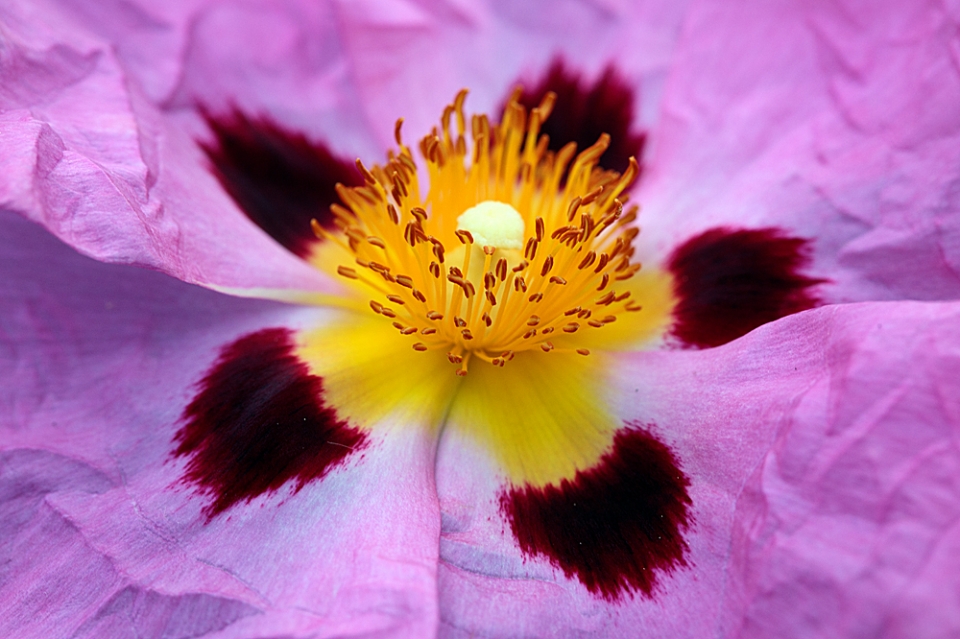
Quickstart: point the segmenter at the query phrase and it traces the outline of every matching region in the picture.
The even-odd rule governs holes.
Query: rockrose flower
[[[49,3],[0,7],[0,637],[949,637],[960,633],[960,302],[960,54],[955,42],[960,13],[941,3],[535,3],[291,2]]]

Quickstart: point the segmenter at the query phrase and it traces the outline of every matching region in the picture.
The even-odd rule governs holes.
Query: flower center
[[[513,95],[498,126],[482,114],[469,119],[469,144],[463,104],[467,91],[461,91],[443,114],[440,126],[418,144],[427,171],[420,174],[412,150],[402,143],[399,120],[394,131],[399,150],[389,152],[387,164],[368,169],[358,160],[366,184],[356,188],[337,187],[344,206],[333,204],[338,232],[327,231],[314,223],[316,235],[339,244],[353,260],[339,265],[336,271],[370,297],[369,308],[390,323],[415,351],[443,350],[459,375],[466,375],[472,358],[502,367],[524,350],[589,354],[587,333],[602,330],[624,313],[641,311],[642,306],[632,299],[628,281],[640,270],[640,264],[632,262],[637,206],[624,212],[625,190],[639,173],[635,159],[623,174],[597,168],[597,161],[609,144],[607,135],[577,155],[573,143],[554,153],[539,131],[555,100],[553,93],[528,114]],[[422,180],[430,186],[422,195]]]
[[[519,249],[523,246],[525,226],[523,218],[518,211],[509,204],[488,200],[473,206],[458,217],[458,230],[470,233],[475,242],[483,246],[491,246],[495,249]]]

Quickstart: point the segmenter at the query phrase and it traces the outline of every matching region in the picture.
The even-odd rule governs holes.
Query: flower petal
[[[334,225],[330,205],[339,202],[335,185],[360,186],[363,180],[354,163],[337,157],[330,152],[326,145],[285,129],[265,117],[250,118],[235,108],[231,114],[219,115],[204,111],[204,118],[213,135],[213,140],[200,143],[210,159],[212,169],[223,187],[251,220],[284,247],[303,258],[310,256],[311,248],[318,240],[311,227],[311,219],[328,228]]]
[[[940,3],[882,1],[868,8],[851,1],[830,4],[749,2],[745,3],[703,2],[692,5],[664,97],[662,126],[651,131],[652,156],[648,162],[647,180],[636,195],[647,215],[642,249],[666,255],[673,247],[711,227],[724,224],[750,228],[780,227],[799,237],[815,238],[813,272],[828,275],[836,284],[823,289],[826,301],[894,299],[954,299],[960,296],[960,223],[956,177],[960,157],[960,80],[954,20]]]
[[[278,289],[336,291],[336,284],[282,249],[242,216],[210,173],[190,129],[200,130],[197,116],[166,117],[148,102],[136,84],[128,82],[124,69],[107,42],[87,41],[75,47],[64,44],[35,43],[13,30],[7,46],[11,63],[5,68],[2,123],[5,143],[0,159],[0,206],[34,220],[82,252],[103,261],[130,263],[158,269],[189,282],[229,289]],[[58,14],[44,16],[53,23]]]
[[[191,636],[218,631],[224,636],[311,636],[321,631],[343,635],[384,632],[430,637],[436,625],[436,555],[439,518],[433,482],[434,440],[426,426],[383,421],[371,432],[369,448],[298,489],[294,481],[209,519],[203,512],[210,498],[182,482],[187,463],[172,458],[181,415],[225,344],[266,327],[323,324],[325,314],[269,302],[230,298],[146,270],[97,263],[78,255],[29,222],[6,213],[0,219],[0,402],[1,508],[12,515],[4,520],[4,572],[0,580],[0,629],[9,636],[97,636],[123,622],[147,635]]]
[[[670,256],[668,266],[673,276],[675,293],[678,301],[674,310],[675,322],[670,334],[685,345],[704,348],[722,345],[739,337],[765,323],[817,306],[819,300],[811,289],[828,281],[809,277],[802,272],[809,262],[809,242],[800,238],[790,237],[775,228],[746,230],[720,227],[708,230],[677,247]]]
[[[640,626],[650,637],[868,635],[880,624],[902,636],[948,636],[960,629],[960,618],[930,610],[951,610],[958,565],[956,520],[960,513],[960,456],[954,443],[960,428],[960,387],[953,372],[960,361],[959,304],[881,303],[824,308],[771,323],[723,347],[702,351],[641,353],[622,358],[609,391],[615,412],[626,423],[641,423],[672,451],[690,483],[692,525],[684,535],[686,567],[661,572],[650,597],[636,595],[612,605],[541,556],[523,552],[497,497],[502,490],[497,470],[462,431],[447,429],[438,455],[438,482],[444,519],[441,541],[441,618],[449,635],[511,636],[521,632],[633,637]],[[554,535],[568,535],[580,525],[586,537],[590,524],[572,517]]]
[[[633,131],[635,118],[634,89],[626,83],[612,63],[595,79],[586,79],[576,70],[570,68],[563,58],[557,57],[543,74],[530,86],[525,86],[518,101],[529,110],[536,108],[548,92],[556,94],[556,101],[549,117],[541,128],[541,132],[549,137],[549,149],[556,152],[569,142],[576,142],[578,151],[589,148],[605,133],[610,136],[611,145],[600,158],[599,166],[622,173],[626,171],[631,157],[641,161],[647,135]]]
[[[431,4],[431,12],[408,0],[338,2],[344,45],[356,80],[360,106],[382,147],[392,145],[394,120],[404,116],[406,130],[417,136],[431,129],[450,96],[465,86],[471,90],[471,111],[493,113],[517,78],[538,77],[558,53],[592,77],[616,58],[619,69],[631,85],[644,84],[643,101],[637,103],[641,129],[655,117],[661,84],[677,38],[686,2],[662,3],[580,2],[574,1],[511,3],[496,2],[466,3],[459,0]]]
[[[244,336],[222,349],[220,357],[200,383],[200,390],[183,412],[184,425],[177,434],[176,456],[189,458],[184,478],[215,498],[205,511],[211,519],[241,501],[250,501],[264,493],[275,492],[290,481],[296,481],[295,491],[299,491],[308,483],[322,478],[349,457],[366,447],[368,440],[364,434],[340,418],[334,408],[326,405],[322,378],[309,374],[306,364],[295,356],[292,332],[284,328],[267,328]]]

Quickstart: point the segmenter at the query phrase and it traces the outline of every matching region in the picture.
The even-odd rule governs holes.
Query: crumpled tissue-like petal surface
[[[439,518],[433,481],[433,443],[427,429],[381,424],[369,447],[325,477],[294,492],[293,483],[209,520],[202,512],[209,498],[184,480],[184,461],[172,458],[181,413],[221,346],[232,338],[266,326],[322,323],[324,314],[273,303],[227,297],[140,269],[100,264],[74,253],[35,225],[9,213],[0,216],[0,416],[0,492],[4,518],[3,568],[0,572],[0,635],[36,637],[105,636],[197,636],[218,631],[217,637],[344,636],[376,632],[429,637],[437,617],[435,574]]]
[[[630,637],[641,627],[648,637],[949,636],[960,629],[956,611],[960,502],[960,455],[955,444],[960,427],[960,385],[954,372],[960,360],[960,304],[876,303],[818,309],[772,323],[724,347],[695,352],[653,352],[626,356],[615,368],[609,396],[628,429],[642,423],[672,450],[690,481],[692,525],[684,536],[689,548],[685,567],[660,574],[654,593],[611,606],[543,559],[520,554],[497,500],[502,483],[465,431],[449,427],[439,450],[438,480],[443,516],[440,583],[442,620],[445,636],[521,636],[525,634]]]
[[[647,179],[635,195],[644,205],[646,221],[640,240],[650,250],[667,254],[676,244],[713,226],[764,227],[772,225],[790,229],[792,234],[815,239],[813,275],[829,277],[836,285],[826,291],[826,302],[878,299],[957,299],[960,295],[960,195],[957,179],[960,159],[960,65],[956,42],[956,17],[940,2],[784,2],[695,2],[690,7],[662,103],[662,120],[651,138],[654,152],[648,161]]]
[[[125,65],[108,42],[91,37],[80,43],[58,42],[59,32],[42,37],[15,25],[7,30],[0,70],[0,121],[5,137],[0,154],[0,208],[14,211],[38,222],[79,251],[104,261],[128,263],[161,270],[186,281],[227,289],[337,290],[336,285],[270,240],[239,211],[207,169],[207,161],[194,139],[202,134],[197,116],[183,121],[163,115],[126,73]],[[61,16],[53,11],[46,17],[51,23]]]

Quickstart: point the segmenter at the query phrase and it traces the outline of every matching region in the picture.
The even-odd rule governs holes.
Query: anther
[[[581,199],[581,205],[585,206],[590,204],[596,200],[603,193],[604,187],[601,185],[594,190],[589,193]]]
[[[396,304],[400,305],[404,305],[405,301],[400,297],[396,295],[390,294],[386,296],[388,300]]]
[[[608,305],[612,303],[616,295],[611,291],[606,294],[606,295],[599,299],[594,302],[598,305]]]
[[[417,351],[421,352],[429,350],[428,349],[428,348],[425,344],[418,342],[413,345],[412,348]]]
[[[507,263],[505,259],[501,258],[497,261],[496,269],[496,274],[501,282],[505,280],[507,276]]]
[[[578,264],[578,269],[582,270],[591,266],[594,262],[596,258],[596,253],[593,251],[589,251],[582,261]]]
[[[402,147],[401,132],[402,125],[404,121],[403,118],[398,118],[395,124],[394,130],[394,134],[395,140],[398,146]]]
[[[344,266],[338,266],[337,270],[338,274],[349,279],[358,279],[358,274],[354,269]]]
[[[601,253],[598,263],[594,270],[594,272],[599,274],[606,266],[610,259],[609,255],[605,253]]]
[[[552,256],[548,256],[545,260],[543,266],[541,270],[541,276],[544,277],[547,275],[552,268],[554,263],[554,260]]]
[[[590,354],[590,351],[587,349],[577,349],[576,352],[581,355],[586,356]]]
[[[524,257],[528,260],[532,260],[535,258],[537,250],[539,243],[536,238],[531,237],[527,241],[524,252]]]

